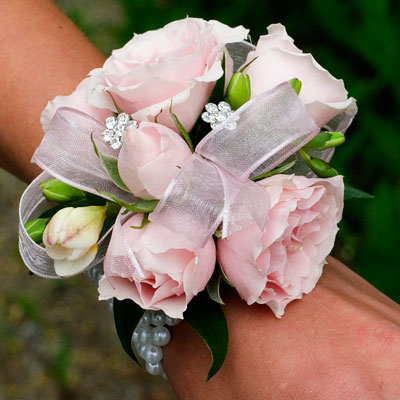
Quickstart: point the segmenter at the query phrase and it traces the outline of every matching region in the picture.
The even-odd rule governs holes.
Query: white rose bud
[[[97,243],[106,215],[106,209],[102,206],[89,206],[76,208],[70,207],[63,208],[54,215],[48,224],[43,234],[43,240],[48,256],[54,259],[54,266],[56,274],[62,277],[66,277],[78,274],[84,270],[94,260],[98,248]]]

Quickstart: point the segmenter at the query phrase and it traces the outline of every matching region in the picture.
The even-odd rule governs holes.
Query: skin
[[[230,341],[227,359],[221,371],[208,383],[203,382],[210,364],[210,356],[205,346],[184,322],[173,329],[173,341],[165,348],[164,366],[171,383],[179,399],[292,399],[330,399],[391,400],[400,399],[400,307],[338,261],[330,257],[322,278],[312,293],[290,304],[281,320],[276,319],[264,305],[247,306],[232,290],[223,294],[226,304],[224,311],[229,327]],[[39,120],[41,111],[49,100],[60,94],[70,94],[90,70],[103,64],[104,57],[50,0],[1,0],[0,5],[0,68],[2,79],[0,87],[0,134],[3,146],[0,150],[0,165],[28,183],[41,171],[29,161],[43,134]]]

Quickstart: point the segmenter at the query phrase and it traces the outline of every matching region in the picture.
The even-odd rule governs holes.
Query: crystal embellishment
[[[201,118],[205,123],[210,123],[212,129],[214,129],[223,123],[225,123],[224,128],[230,130],[236,129],[237,125],[237,121],[239,120],[239,116],[235,115],[230,106],[228,102],[222,101],[217,104],[211,103],[206,104],[205,109],[206,111],[202,113]]]
[[[131,126],[137,128],[138,126],[138,122],[130,118],[129,114],[125,113],[121,113],[116,116],[111,116],[106,119],[105,124],[105,129],[102,134],[103,139],[115,150],[120,149],[123,143],[122,137],[123,132]]]

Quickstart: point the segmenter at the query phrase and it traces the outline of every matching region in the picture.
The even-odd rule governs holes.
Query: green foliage
[[[24,226],[27,232],[30,237],[35,243],[40,244],[42,241],[43,234],[46,226],[50,219],[51,218],[36,218],[38,219],[31,220],[27,222]]]
[[[222,366],[226,357],[228,346],[228,331],[225,317],[219,304],[218,304],[209,297],[207,292],[203,291],[192,299],[188,306],[188,308],[184,314],[184,319],[200,336],[210,351],[212,358],[212,364],[206,379],[207,381],[213,377],[219,370]]]
[[[145,311],[135,303],[128,299],[120,301],[114,298],[113,303],[113,308],[115,325],[117,332],[119,338],[122,346],[128,355],[140,366],[142,366],[136,354],[134,353],[131,342],[132,335],[144,312]]]
[[[102,166],[114,183],[121,189],[125,191],[130,192],[129,188],[125,184],[120,176],[118,168],[118,159],[105,154],[98,150],[93,137],[91,139],[95,153],[99,158]]]

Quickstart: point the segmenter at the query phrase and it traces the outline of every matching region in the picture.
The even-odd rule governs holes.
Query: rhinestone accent
[[[206,111],[202,113],[201,118],[205,123],[210,123],[212,129],[216,128],[223,123],[225,123],[224,128],[230,130],[236,129],[239,118],[231,109],[230,104],[224,101],[222,101],[217,104],[211,103],[206,104],[205,109]]]
[[[102,133],[102,137],[105,142],[108,142],[112,149],[116,150],[120,148],[123,143],[122,136],[124,131],[130,127],[135,127],[136,129],[139,125],[137,121],[130,118],[129,114],[125,113],[121,113],[116,116],[111,116],[106,119],[105,124],[105,129]]]

